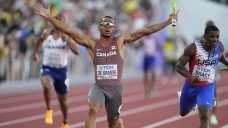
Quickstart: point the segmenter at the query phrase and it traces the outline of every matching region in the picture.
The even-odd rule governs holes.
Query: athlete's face
[[[103,18],[100,23],[99,25],[99,29],[101,34],[101,36],[107,37],[107,38],[112,36],[113,33],[115,29],[115,24],[113,19],[109,18]]]
[[[65,23],[65,17],[60,14],[54,17],[56,18],[56,19],[61,21]],[[60,31],[57,29],[56,29],[56,30]]]
[[[65,23],[65,17],[61,15],[57,15],[56,17],[55,15],[55,18]]]
[[[214,48],[218,42],[219,40],[219,33],[220,35],[219,31],[210,31],[208,34],[204,35],[204,36],[206,43],[209,48]]]

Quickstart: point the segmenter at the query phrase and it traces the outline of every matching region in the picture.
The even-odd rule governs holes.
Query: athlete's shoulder
[[[191,43],[189,44],[185,47],[184,54],[188,56],[192,56],[191,57],[195,56],[196,52],[196,47],[195,43]]]
[[[218,46],[223,47],[224,46],[222,42],[220,41],[218,41]]]
[[[51,29],[49,28],[45,28],[42,33],[44,33],[48,35],[51,31]]]
[[[47,37],[49,34],[51,30],[52,29],[46,28],[42,31],[41,36],[41,38],[47,38]]]
[[[222,42],[220,41],[219,40],[218,45],[219,47],[221,52],[224,52],[224,46]]]
[[[186,47],[185,49],[189,51],[190,50],[191,51],[196,49],[196,47],[195,42],[193,43],[189,43]]]

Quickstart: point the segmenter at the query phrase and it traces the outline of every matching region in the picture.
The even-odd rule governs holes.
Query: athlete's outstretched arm
[[[65,23],[61,21],[56,19],[56,18],[51,15],[50,10],[50,6],[47,8],[46,8],[40,3],[36,1],[34,9],[36,13],[46,19],[55,26],[55,28],[63,32],[69,36],[76,42],[79,44],[84,46],[88,48],[93,44],[94,40],[87,36],[86,36],[74,31],[72,28]]]
[[[228,67],[228,60],[226,60],[224,50],[224,45],[221,43],[220,47],[221,45],[221,56],[219,60],[219,61]]]
[[[35,46],[33,54],[33,59],[35,63],[38,63],[39,59],[39,57],[38,52],[43,42],[47,37],[49,33],[49,30],[48,29],[44,29],[40,36],[38,38],[35,44]]]
[[[189,45],[185,48],[183,55],[178,59],[178,60],[176,64],[176,71],[181,75],[188,79],[193,83],[195,83],[199,82],[199,79],[195,76],[194,76],[191,74],[189,72],[186,68],[187,67],[185,67],[188,62],[192,59],[194,58],[196,52],[196,48],[194,43],[193,43]]]
[[[173,18],[177,20],[177,16],[180,11],[178,11],[169,15],[169,19],[161,23],[150,25],[146,27],[140,29],[132,33],[127,33],[120,36],[123,36],[123,42],[126,43],[131,43],[139,39],[144,36],[155,33],[156,32],[166,27],[172,23],[172,20]]]

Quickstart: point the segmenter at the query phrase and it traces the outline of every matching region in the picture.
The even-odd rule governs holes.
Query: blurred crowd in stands
[[[33,63],[33,49],[37,38],[45,27],[50,26],[50,23],[46,22],[40,17],[34,14],[33,8],[34,0],[0,0],[0,82],[9,81],[35,79],[39,78],[40,63],[37,65]],[[66,22],[76,30],[87,35],[97,38],[99,37],[99,33],[97,29],[97,24],[100,18],[105,15],[111,15],[116,19],[117,27],[116,35],[123,32],[130,32],[143,27],[148,24],[156,23],[165,20],[168,16],[168,14],[162,6],[166,4],[167,0],[39,0],[46,5],[53,4],[57,12],[62,12],[66,18]],[[176,61],[186,44],[185,43],[184,38],[179,37],[179,38],[168,37],[164,31],[152,35],[151,42],[156,42],[156,62],[158,73],[162,74],[166,66],[171,69],[171,73],[174,73],[174,65]],[[85,47],[78,46],[80,52],[78,56],[70,56],[70,71],[71,75],[78,74],[85,74],[93,72],[93,68]],[[143,48],[139,47],[136,45],[130,45],[126,51],[125,70],[129,71],[141,69],[143,52]],[[135,44],[143,41],[142,39]]]

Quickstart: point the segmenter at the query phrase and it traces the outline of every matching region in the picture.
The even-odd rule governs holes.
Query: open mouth
[[[105,30],[106,35],[107,34],[110,33],[110,30]]]

